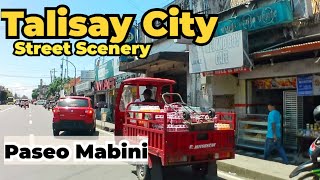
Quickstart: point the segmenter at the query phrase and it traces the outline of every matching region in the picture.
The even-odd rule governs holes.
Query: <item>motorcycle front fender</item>
[[[314,167],[315,169],[317,165],[310,160],[302,164],[296,168],[290,173],[289,178],[292,178],[298,175],[302,172],[310,171],[314,169]]]

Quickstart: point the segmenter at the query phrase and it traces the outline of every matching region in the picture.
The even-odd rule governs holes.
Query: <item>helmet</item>
[[[320,105],[316,107],[313,112],[314,120],[316,121],[320,121]]]

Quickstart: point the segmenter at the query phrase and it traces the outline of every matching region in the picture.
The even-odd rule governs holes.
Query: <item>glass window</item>
[[[59,101],[58,106],[61,107],[89,107],[89,103],[88,100],[82,99],[66,99]]]

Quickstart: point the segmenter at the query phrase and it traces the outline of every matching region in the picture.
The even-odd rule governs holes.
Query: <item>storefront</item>
[[[303,57],[308,57],[313,54],[312,49],[320,49],[318,45],[314,43],[308,43],[295,46],[290,46],[275,50],[253,54],[256,63],[263,62],[264,65],[256,65],[253,71],[239,74],[239,81],[245,81],[245,100],[238,104],[239,107],[245,108],[245,114],[240,114],[238,119],[237,146],[263,150],[264,148],[265,137],[267,132],[267,119],[268,113],[267,104],[271,102],[276,105],[277,110],[282,114],[283,144],[287,150],[297,150],[298,146],[298,138],[304,134],[300,134],[302,129],[316,129],[315,132],[318,132],[318,128],[314,128],[313,114],[313,109],[320,104],[319,87],[319,81],[320,66],[317,62],[318,57],[308,58],[303,59]],[[308,146],[311,144],[304,144]],[[309,45],[312,44],[312,48]]]

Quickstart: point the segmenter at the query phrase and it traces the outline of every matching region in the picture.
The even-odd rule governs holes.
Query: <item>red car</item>
[[[53,135],[58,136],[61,131],[85,131],[92,135],[95,133],[96,129],[95,115],[95,111],[91,104],[91,99],[86,97],[82,97],[70,96],[71,97],[60,98],[56,106],[53,110]]]

